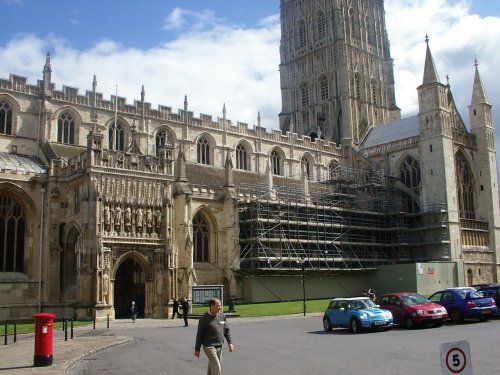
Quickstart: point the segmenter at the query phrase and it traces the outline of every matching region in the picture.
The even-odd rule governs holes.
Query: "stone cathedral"
[[[282,107],[275,124],[262,124],[257,111],[254,125],[230,121],[223,106],[221,116],[194,115],[185,96],[182,110],[161,105],[154,109],[146,99],[144,86],[133,104],[116,95],[106,100],[98,90],[98,77],[89,77],[89,89],[84,92],[68,85],[58,89],[51,77],[53,68],[50,55],[40,63],[42,74],[36,84],[14,73],[0,83],[0,319],[29,317],[39,311],[55,312],[58,316],[97,319],[128,317],[131,301],[137,301],[140,317],[166,318],[173,300],[182,297],[203,301],[211,290],[196,287],[221,286],[221,297],[251,302],[301,299],[301,278],[306,280],[308,298],[327,298],[340,293],[357,294],[369,284],[381,291],[411,290],[430,293],[440,287],[498,281],[500,229],[497,168],[492,109],[481,79],[478,61],[471,69],[471,92],[457,94],[471,97],[466,123],[456,106],[450,85],[441,83],[428,40],[422,54],[422,83],[416,90],[420,109],[416,115],[402,119],[397,104],[383,0],[281,0],[280,68]]]

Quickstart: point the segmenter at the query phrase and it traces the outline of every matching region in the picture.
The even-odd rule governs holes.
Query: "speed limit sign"
[[[464,375],[473,375],[469,342],[464,340],[462,341],[448,342],[440,345],[440,353],[441,361],[442,375],[453,375],[457,374]]]

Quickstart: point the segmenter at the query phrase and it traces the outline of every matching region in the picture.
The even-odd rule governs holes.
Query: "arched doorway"
[[[473,284],[473,273],[471,269],[468,269],[467,272],[467,286],[472,286]]]
[[[140,264],[133,259],[129,258],[120,265],[115,275],[114,290],[114,298],[115,318],[130,318],[130,310],[131,302],[135,301],[138,307],[138,317],[144,317],[145,297],[145,274]]]

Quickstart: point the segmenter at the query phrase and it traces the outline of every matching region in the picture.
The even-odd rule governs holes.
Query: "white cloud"
[[[63,40],[51,35],[45,37],[21,34],[0,50],[0,77],[6,78],[11,73],[27,76],[33,84],[40,78],[46,52],[52,51],[53,80],[60,90],[62,84],[80,88],[82,93],[91,88],[93,74],[97,75],[98,89],[108,99],[114,92],[118,84],[118,94],[131,103],[140,97],[141,86],[145,85],[146,101],[172,107],[173,111],[183,107],[184,95],[188,94],[189,108],[196,115],[203,113],[216,117],[222,115],[222,107],[225,102],[229,119],[254,125],[260,110],[266,128],[277,128],[281,102],[279,75],[279,46],[280,34],[279,15],[274,15],[262,20],[254,29],[242,28],[219,19],[210,11],[197,13],[177,8],[166,18],[164,27],[177,35],[173,40],[146,50],[128,48],[110,40],[103,40],[87,50],[76,50]],[[431,48],[441,80],[445,83],[448,74],[455,99],[465,121],[468,122],[467,106],[470,102],[474,73],[473,58],[478,57],[480,70],[490,102],[494,105],[495,123],[500,130],[500,87],[497,83],[496,67],[500,66],[500,55],[496,51],[500,37],[500,19],[492,17],[482,18],[472,15],[467,1],[447,0],[385,0],[386,19],[395,71],[397,103],[405,116],[417,112],[417,86],[421,84],[425,53],[425,34],[429,35]]]

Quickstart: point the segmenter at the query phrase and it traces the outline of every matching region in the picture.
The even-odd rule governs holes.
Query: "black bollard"
[[[66,318],[63,322],[64,331],[64,335],[65,339],[64,339],[66,342],[68,337],[67,332],[67,322]]]
[[[73,332],[74,324],[73,320],[72,319],[70,324],[71,332],[70,330],[71,334],[70,338],[73,339],[74,335],[74,330]]]
[[[94,316],[93,321],[93,328],[95,331],[96,327],[96,319]]]
[[[14,324],[14,342],[17,342],[17,325],[15,321]]]
[[[109,329],[109,313],[107,316],[107,329]]]
[[[5,323],[4,341],[4,345],[7,345],[8,335],[8,325],[9,324]]]

